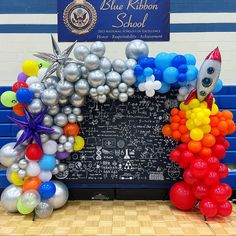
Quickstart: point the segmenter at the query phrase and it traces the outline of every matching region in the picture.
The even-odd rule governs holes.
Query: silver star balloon
[[[43,78],[43,80],[51,75],[55,72],[57,72],[57,76],[59,77],[62,82],[64,82],[63,70],[64,66],[71,62],[75,63],[80,64],[80,62],[75,60],[71,58],[69,58],[69,56],[73,49],[77,41],[76,41],[70,46],[62,52],[61,51],[58,45],[53,36],[54,35],[51,35],[53,50],[53,54],[47,53],[38,52],[33,55],[41,59],[50,63],[50,65]]]

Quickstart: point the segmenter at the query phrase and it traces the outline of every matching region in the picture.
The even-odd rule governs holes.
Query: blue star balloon
[[[28,140],[31,144],[33,140],[42,148],[41,137],[40,139],[40,134],[51,134],[56,133],[54,129],[41,125],[41,123],[43,119],[45,114],[46,114],[46,110],[45,110],[41,112],[35,117],[32,116],[27,109],[24,109],[24,110],[26,121],[17,120],[17,119],[8,116],[9,119],[18,125],[18,127],[19,127],[24,130],[24,131],[20,137],[17,141],[15,147],[16,147],[21,144],[25,141]]]

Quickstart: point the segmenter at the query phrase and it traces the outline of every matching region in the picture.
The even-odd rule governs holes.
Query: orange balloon
[[[13,109],[14,113],[19,116],[24,116],[25,115],[24,112],[23,108],[24,108],[22,104],[18,103],[13,107]]]
[[[179,131],[183,134],[188,132],[188,130],[186,126],[187,125],[180,125],[179,127]]]
[[[219,130],[220,131],[224,132],[228,129],[228,125],[226,121],[220,121],[217,127]]]
[[[224,118],[232,120],[233,118],[233,113],[232,112],[228,110],[224,110],[222,113],[222,114]]]
[[[178,115],[175,115],[171,117],[170,120],[171,122],[175,123],[179,123],[181,119],[180,118]]]
[[[69,123],[64,127],[63,131],[64,129],[64,135],[69,136],[74,136],[74,137],[78,135],[80,131],[80,129],[77,123]]]
[[[24,191],[22,192],[25,192],[29,190],[35,190],[37,191],[41,184],[41,180],[37,177],[28,177],[24,182],[22,190]]]
[[[212,116],[211,119],[210,123],[211,127],[215,127],[218,126],[218,125],[220,121],[218,117],[214,116]]]
[[[210,157],[212,154],[212,149],[208,147],[203,147],[201,151],[200,151],[198,155],[200,156],[198,157],[205,158]]]
[[[176,131],[173,131],[172,135],[173,139],[176,139],[174,140],[179,141],[181,138],[181,134],[178,130],[174,130]]]
[[[178,130],[179,128],[179,124],[177,123],[172,123],[170,126],[172,130]]]
[[[202,144],[206,147],[210,147],[214,146],[215,142],[216,144],[216,140],[214,136],[215,135],[209,134],[205,134],[202,140]]]
[[[219,132],[218,128],[214,127],[211,129],[211,134],[214,136],[219,136],[220,134],[220,130]]]
[[[186,112],[182,110],[183,111],[179,111],[179,114],[178,114],[180,118],[186,118]]]
[[[173,108],[171,111],[171,115],[174,116],[174,115],[178,115],[179,111],[177,108]]]
[[[188,144],[188,148],[190,152],[195,153],[199,153],[202,149],[202,145],[200,141],[195,141],[191,140]]]
[[[171,136],[172,132],[171,127],[170,129],[170,125],[165,125],[164,127],[163,125],[162,132],[164,136]]]
[[[188,133],[182,134],[181,139],[182,142],[185,143],[189,143],[191,139],[190,136],[189,131]]]
[[[235,132],[235,124],[233,120],[228,120],[226,121],[228,125],[228,134],[231,134]]]

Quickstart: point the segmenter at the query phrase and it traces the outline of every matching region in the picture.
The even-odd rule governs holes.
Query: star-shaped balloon
[[[34,54],[34,56],[35,56],[41,59],[50,63],[50,65],[45,74],[43,78],[43,80],[51,75],[55,72],[57,72],[57,74],[61,81],[64,82],[64,80],[63,69],[65,65],[72,62],[78,64],[79,62],[69,57],[77,41],[76,41],[70,46],[62,52],[61,51],[58,45],[53,36],[54,35],[51,35],[53,50],[53,54],[46,53],[40,52]]]
[[[40,134],[51,134],[56,133],[54,129],[41,125],[41,123],[43,119],[45,114],[46,114],[47,110],[45,110],[39,113],[35,118],[33,117],[32,116],[27,109],[24,109],[24,110],[26,121],[22,121],[8,116],[9,119],[18,125],[18,127],[19,127],[24,130],[24,131],[20,137],[17,141],[15,147],[16,147],[21,144],[25,141],[28,140],[31,144],[33,140],[42,148],[41,137],[40,139]]]

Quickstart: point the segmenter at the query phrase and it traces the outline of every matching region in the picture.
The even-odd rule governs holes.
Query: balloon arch
[[[196,67],[196,59],[192,54],[181,55],[174,53],[160,53],[154,57],[148,57],[149,49],[146,43],[140,40],[136,40],[129,42],[126,48],[127,60],[116,59],[112,62],[105,55],[105,45],[101,42],[93,42],[90,48],[75,43],[62,52],[52,36],[53,53],[38,53],[34,54],[41,60],[26,60],[22,65],[22,71],[17,78],[17,82],[13,84],[12,91],[6,91],[1,96],[1,103],[7,107],[12,107],[15,114],[23,119],[8,117],[20,127],[16,143],[8,143],[0,149],[0,163],[7,167],[7,178],[11,184],[3,192],[1,196],[1,204],[7,211],[28,214],[35,211],[37,216],[43,218],[49,217],[53,210],[62,207],[67,201],[69,195],[67,188],[62,182],[51,180],[52,176],[66,170],[67,166],[61,161],[69,157],[72,152],[82,150],[85,145],[84,137],[79,136],[80,130],[79,124],[83,119],[81,108],[84,104],[87,95],[99,103],[104,103],[110,98],[124,103],[138,90],[145,93],[149,98],[158,93],[164,94],[173,89],[178,89],[177,99],[180,103],[179,108],[173,108],[170,115],[170,124],[164,125],[162,131],[164,136],[170,137],[179,142],[179,146],[170,153],[170,158],[184,169],[183,180],[173,185],[170,191],[170,199],[174,206],[182,210],[189,210],[197,205],[204,216],[209,217],[230,215],[232,211],[232,205],[228,200],[232,193],[231,187],[219,180],[228,176],[228,167],[219,161],[225,156],[229,143],[224,137],[236,131],[232,113],[228,111],[219,111],[212,94],[220,91],[223,85],[219,78],[221,65],[221,56],[218,47],[207,56],[199,71]],[[74,48],[74,58],[69,58]]]

